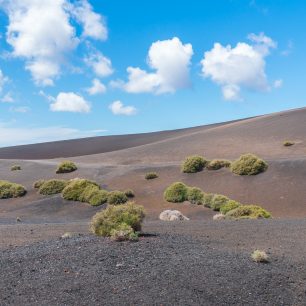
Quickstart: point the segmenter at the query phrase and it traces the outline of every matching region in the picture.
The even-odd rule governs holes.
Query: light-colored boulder
[[[213,220],[218,220],[216,221],[223,220],[225,219],[225,215],[224,215],[220,213],[217,214],[213,216]]]
[[[176,210],[165,210],[159,215],[159,219],[163,221],[178,221],[189,220],[189,218],[188,218],[181,213],[180,211]]]

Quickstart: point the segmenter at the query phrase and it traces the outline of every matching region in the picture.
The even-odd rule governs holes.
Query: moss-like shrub
[[[230,211],[237,208],[242,205],[238,202],[233,200],[229,200],[227,203],[222,206],[221,205],[220,212],[224,215],[226,214]]]
[[[64,180],[52,179],[50,180],[44,181],[42,185],[39,188],[38,192],[43,195],[51,195],[61,193],[66,186],[67,186],[68,182]]]
[[[285,147],[291,146],[295,144],[295,142],[291,141],[284,141],[283,144],[283,146],[287,146]]]
[[[219,211],[221,208],[223,206],[229,202],[230,200],[229,198],[223,195],[221,195],[217,194],[213,196],[211,203],[211,208],[215,211]]]
[[[128,197],[126,196],[124,192],[118,191],[113,191],[109,193],[108,198],[108,203],[111,205],[118,205],[126,203],[128,201]]]
[[[99,190],[95,192],[91,195],[91,196],[89,200],[89,204],[93,206],[98,206],[104,204],[108,201],[108,197],[109,193],[105,190]]]
[[[202,204],[203,204],[203,199],[204,195],[201,189],[196,187],[189,187],[187,193],[187,199],[190,203],[199,205]]]
[[[269,261],[268,256],[265,251],[257,250],[256,250],[251,254],[251,258],[256,262],[261,263],[267,263]]]
[[[131,240],[135,240],[135,233],[133,229],[130,225],[128,225],[125,223],[121,223],[115,228],[111,230],[111,232],[110,236],[112,240],[120,242],[123,241]]]
[[[128,189],[124,191],[124,194],[129,198],[134,198],[135,196],[135,194],[133,190],[132,189]]]
[[[69,173],[74,171],[77,170],[77,166],[71,161],[64,161],[60,163],[57,168],[56,172],[57,174],[64,173]]]
[[[245,154],[241,156],[240,157],[240,158],[232,163],[231,166],[231,171],[236,174],[241,175],[255,175],[265,171],[268,168],[268,164],[263,160],[253,154]]]
[[[4,180],[0,180],[0,199],[14,198],[23,196],[26,194],[26,190],[25,187],[19,184],[9,182],[9,181]]]
[[[185,173],[194,173],[202,171],[206,164],[207,164],[207,160],[200,156],[194,155],[195,156],[190,156],[186,158],[181,167],[181,171]]]
[[[231,166],[231,162],[227,160],[221,160],[215,159],[211,161],[206,165],[206,168],[209,170],[218,170],[224,167],[229,168]]]
[[[250,219],[267,218],[271,218],[271,214],[267,211],[261,207],[256,205],[242,205],[237,208],[229,211],[226,215],[228,218],[241,219]]]
[[[188,188],[185,184],[180,182],[178,182],[171,184],[164,192],[164,197],[166,201],[176,203],[183,202],[187,200],[188,198],[187,196],[188,192]]]
[[[141,231],[142,222],[145,216],[144,209],[142,206],[137,205],[133,202],[129,202],[124,205],[118,205],[114,206],[110,204],[106,209],[99,212],[94,215],[91,221],[90,230],[94,233],[99,236],[111,236],[113,230],[121,227],[124,223],[132,228],[134,232]]]
[[[19,165],[12,165],[11,167],[11,171],[16,171],[21,170],[21,166]]]
[[[203,198],[203,205],[206,207],[211,208],[212,202],[212,200],[214,196],[214,194],[210,193],[204,193]]]
[[[33,183],[33,188],[37,189],[40,188],[45,181],[46,180],[41,179],[43,180],[38,180]]]
[[[86,201],[84,200],[88,198],[82,193],[86,192],[87,194],[89,188],[90,189],[96,189],[95,188],[99,189],[99,185],[95,182],[85,179],[74,179],[69,182],[69,184],[63,189],[62,193],[62,197],[66,200],[77,201]]]
[[[156,172],[148,172],[150,173],[146,173],[145,178],[146,180],[150,180],[153,179],[158,178],[158,176]]]

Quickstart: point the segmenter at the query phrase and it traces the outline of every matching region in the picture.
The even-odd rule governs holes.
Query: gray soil
[[[33,225],[3,226],[4,235],[11,233],[11,246],[2,244],[0,289],[1,305],[261,305],[306,305],[306,268],[305,261],[306,245],[305,240],[306,220],[245,220],[243,221],[196,221],[169,223],[159,221],[147,222],[144,227],[144,233],[139,242],[114,242],[106,238],[99,238],[87,233],[87,224],[45,225]],[[254,249],[266,250],[270,258],[270,263],[254,263],[249,256]],[[26,245],[16,246],[19,236],[35,235],[38,239],[48,232],[47,239]],[[57,238],[66,230],[70,230],[75,233],[74,238],[66,239]]]

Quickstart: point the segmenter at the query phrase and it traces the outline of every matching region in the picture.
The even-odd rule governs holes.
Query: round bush
[[[9,181],[4,180],[0,180],[0,199],[14,198],[21,197],[25,195],[27,191],[26,191],[25,187],[19,184],[9,182]]]
[[[187,199],[188,188],[185,184],[180,182],[178,182],[171,184],[164,192],[164,199],[169,202],[177,203],[186,201]]]
[[[196,187],[189,187],[188,190],[187,195],[187,199],[190,203],[199,205],[202,204],[203,204],[203,199],[204,195],[201,189]]]
[[[292,141],[284,141],[283,144],[283,146],[289,147],[287,146],[292,146],[296,143]]]
[[[110,237],[115,241],[122,242],[120,241],[134,240],[134,233],[135,233],[132,227],[131,226],[126,224],[127,223],[121,223],[115,228],[111,230]]]
[[[196,156],[196,155],[194,156],[190,156],[186,158],[181,167],[182,172],[187,173],[195,173],[203,170],[203,169],[207,163],[207,160],[200,156]]]
[[[100,191],[100,187],[98,185],[94,184],[87,184],[87,185],[80,194],[78,200],[79,201],[83,202],[90,203],[91,198]]]
[[[40,188],[41,186],[45,181],[46,180],[38,180],[34,182],[33,187],[36,189]]]
[[[219,195],[217,194],[213,196],[211,203],[211,208],[215,211],[219,211],[221,208],[223,206],[229,202],[230,200],[229,198],[223,195]]]
[[[228,168],[229,166],[230,168],[231,162],[227,160],[221,160],[215,159],[211,161],[206,165],[206,168],[209,170],[218,170],[224,167]]]
[[[158,178],[158,176],[156,172],[148,172],[150,173],[146,173],[145,178],[146,180],[150,180],[153,179]]]
[[[226,217],[230,218],[239,219],[250,219],[267,218],[271,218],[271,214],[267,211],[261,207],[256,205],[242,205],[237,208],[229,211],[226,215]]]
[[[109,193],[105,190],[99,190],[95,192],[94,192],[90,198],[89,200],[89,204],[93,206],[98,206],[104,204],[108,201],[108,197]]]
[[[61,193],[66,186],[67,186],[68,182],[64,180],[51,179],[51,180],[44,181],[40,187],[39,188],[38,192],[43,195],[51,195]]]
[[[106,209],[99,212],[94,215],[91,221],[90,230],[94,233],[99,236],[111,236],[112,230],[117,229],[123,224],[130,226],[134,231],[141,231],[141,225],[143,220],[145,216],[144,209],[142,206],[137,205],[133,202],[129,202],[124,205],[118,205],[114,206],[110,204]]]
[[[268,164],[263,160],[253,154],[243,154],[245,155],[241,155],[239,159],[235,161],[231,164],[231,171],[236,174],[241,175],[255,175],[265,171],[268,167]]]
[[[124,191],[124,194],[129,198],[134,198],[135,196],[134,191],[132,189],[128,189]]]
[[[111,205],[118,205],[126,203],[128,201],[128,197],[126,196],[124,192],[118,191],[113,191],[109,193],[108,198],[108,203]]]
[[[96,188],[93,186],[96,186],[99,190],[99,185],[95,182],[85,179],[74,179],[69,182],[69,184],[63,189],[62,193],[62,197],[66,200],[77,201],[81,201],[81,198],[84,202],[85,197],[83,193],[86,189],[86,193],[88,191],[87,187],[91,187]]]
[[[19,165],[14,165],[12,166],[11,167],[11,171],[16,171],[21,170],[21,166]]]
[[[71,161],[64,161],[60,163],[57,168],[56,172],[57,174],[64,173],[69,173],[74,171],[77,170],[77,166]]]
[[[223,215],[227,214],[230,211],[237,208],[242,205],[238,202],[233,200],[229,200],[225,205],[221,206],[220,211]]]
[[[204,193],[203,198],[203,205],[206,207],[211,208],[212,200],[214,196],[214,194],[210,193]]]

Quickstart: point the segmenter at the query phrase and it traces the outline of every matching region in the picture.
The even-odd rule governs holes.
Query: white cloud
[[[132,106],[124,106],[122,102],[118,100],[119,101],[114,101],[113,103],[109,105],[109,109],[111,110],[114,115],[125,115],[129,116],[131,115],[135,115],[137,112],[136,108]]]
[[[4,85],[8,80],[8,79],[3,73],[1,69],[0,70],[0,93],[2,90]]]
[[[281,88],[283,85],[283,80],[281,79],[277,79],[279,80],[275,80],[273,84],[273,87],[276,88]]]
[[[0,123],[0,132],[1,136],[0,141],[0,147],[42,142],[51,141],[70,139],[86,137],[95,136],[101,133],[107,131],[105,130],[81,131],[77,129],[70,128],[58,126],[44,127],[24,127],[20,128],[16,127],[12,127],[7,124]]]
[[[89,102],[86,101],[83,97],[72,92],[62,92],[57,95],[56,99],[54,99],[53,103],[50,104],[50,107],[51,111],[58,112],[75,112],[86,113],[90,112],[91,107],[90,106]]]
[[[22,113],[26,113],[30,111],[30,108],[25,106],[21,106],[19,107],[11,107],[10,110],[12,112]]]
[[[113,82],[114,86],[121,87],[126,91],[132,93],[151,92],[156,94],[169,93],[174,93],[176,90],[189,87],[190,85],[189,73],[191,60],[193,53],[192,44],[183,44],[178,37],[174,37],[173,39],[154,42],[150,47],[147,61],[151,69],[155,70],[155,72],[148,72],[137,67],[127,67],[128,77],[128,82],[124,83],[121,81]]]
[[[13,98],[11,93],[9,92],[5,94],[0,100],[1,102],[6,103],[10,103],[14,102],[14,98]]]
[[[97,52],[92,54],[86,58],[85,59],[86,64],[92,68],[96,75],[100,76],[101,77],[105,77],[111,75],[113,72],[112,64],[110,59],[106,57],[102,54],[99,52]]]
[[[72,11],[76,18],[83,26],[83,36],[85,36],[93,38],[99,40],[106,40],[107,38],[108,32],[104,20],[102,16],[94,12],[93,13],[92,6],[85,0],[81,0],[78,4]]]
[[[276,47],[276,43],[270,38],[261,33],[260,35],[251,34],[247,37],[254,43],[250,44],[239,42],[233,49],[230,45],[224,46],[216,42],[211,50],[204,53],[204,57],[201,62],[203,75],[210,78],[214,82],[221,85],[224,98],[227,100],[237,100],[241,99],[239,93],[242,87],[253,90],[260,91],[267,91],[269,87],[265,71],[265,58],[269,53],[270,49]]]
[[[92,84],[93,85],[89,88],[87,88],[87,92],[91,95],[94,95],[104,93],[106,92],[106,86],[102,83],[101,83],[99,79],[93,79]]]
[[[26,63],[25,67],[31,74],[33,79],[37,85],[48,86],[53,85],[54,81],[61,73],[61,67],[66,61],[66,55],[75,49],[80,41],[76,34],[76,30],[71,22],[73,17],[83,25],[83,36],[98,39],[107,39],[107,30],[100,15],[94,13],[89,3],[85,0],[78,1],[73,4],[68,0],[1,0],[0,5],[8,15],[9,21],[6,35],[7,41],[13,49],[12,56],[25,59]]]

